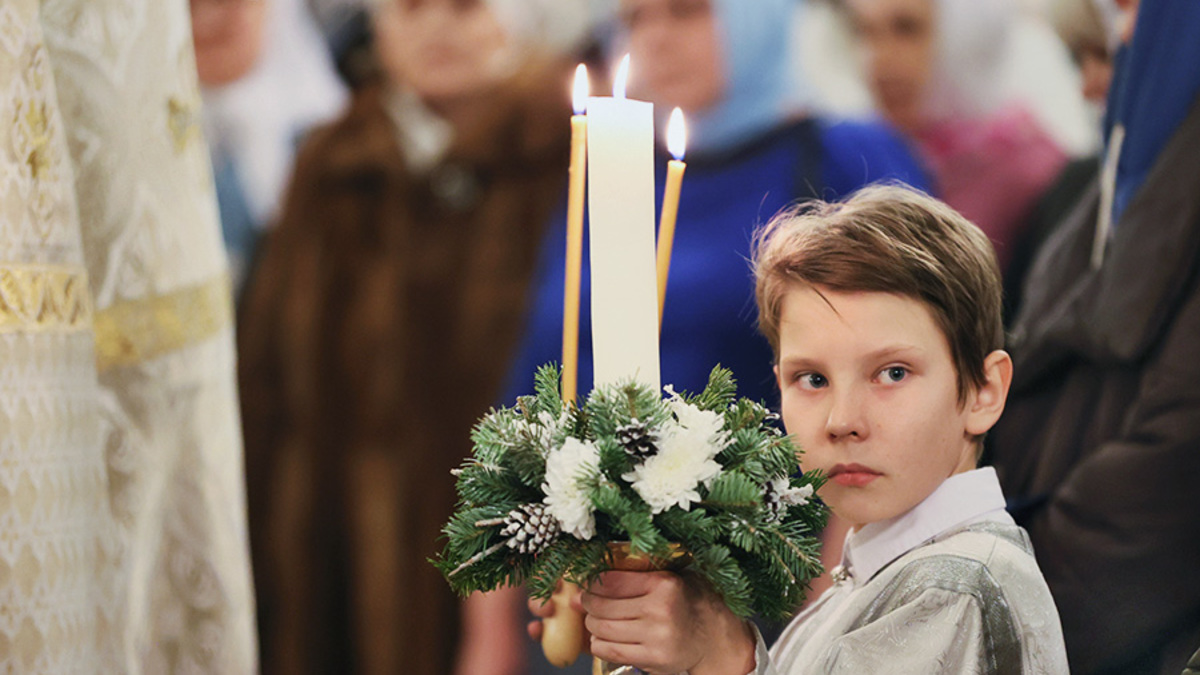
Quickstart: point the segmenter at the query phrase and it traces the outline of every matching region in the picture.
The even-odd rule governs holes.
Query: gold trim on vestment
[[[41,332],[82,330],[89,327],[92,315],[86,273],[82,268],[35,265],[10,265],[0,265],[0,332]]]
[[[101,372],[114,368],[136,364],[192,345],[212,337],[232,324],[232,297],[228,276],[223,274],[197,285],[183,288],[167,294],[120,302],[96,313],[95,324],[97,369]]]

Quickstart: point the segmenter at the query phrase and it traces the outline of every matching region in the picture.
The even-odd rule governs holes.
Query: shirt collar
[[[1012,523],[1012,519],[1005,511],[1005,500],[994,469],[987,467],[951,476],[924,500],[906,513],[888,520],[871,523],[848,535],[844,549],[843,566],[858,583],[864,583],[891,562],[911,550],[950,530],[975,521],[985,520]]]

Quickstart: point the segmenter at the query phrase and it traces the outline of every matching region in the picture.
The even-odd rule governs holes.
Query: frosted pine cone
[[[629,424],[618,427],[614,432],[617,440],[631,456],[640,459],[645,459],[658,453],[658,437],[648,424],[634,417]]]
[[[561,529],[557,520],[547,511],[545,504],[526,504],[509,512],[500,535],[509,537],[506,545],[520,553],[537,555],[547,548],[558,535]]]

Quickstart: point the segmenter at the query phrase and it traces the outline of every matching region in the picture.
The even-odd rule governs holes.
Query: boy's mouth
[[[836,484],[848,487],[861,487],[870,483],[882,474],[879,472],[864,466],[856,464],[837,464],[829,471],[828,478]]]

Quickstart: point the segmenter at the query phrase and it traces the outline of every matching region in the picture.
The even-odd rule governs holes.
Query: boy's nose
[[[848,387],[833,393],[826,423],[826,432],[831,440],[848,439],[864,439],[868,433],[868,428],[863,408],[862,393],[856,388]]]

